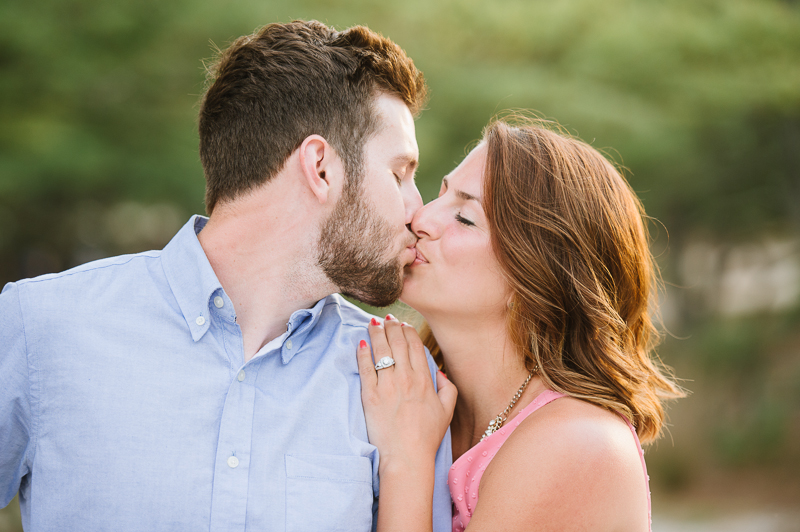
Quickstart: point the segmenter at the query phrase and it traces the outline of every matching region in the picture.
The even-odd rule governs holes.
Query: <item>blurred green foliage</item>
[[[410,0],[404,2],[305,0],[246,0],[241,2],[126,0],[33,0],[0,3],[0,268],[0,283],[66,268],[89,259],[163,245],[176,224],[203,208],[203,177],[197,153],[196,110],[204,82],[203,60],[237,37],[269,22],[314,18],[341,28],[363,23],[400,43],[424,72],[432,90],[429,106],[416,123],[422,161],[417,180],[425,200],[436,196],[441,178],[456,165],[492,115],[507,109],[524,108],[556,120],[624,165],[649,214],[665,224],[656,245],[667,280],[674,280],[676,250],[691,236],[737,242],[768,233],[793,235],[800,232],[800,8],[796,2],[771,0],[574,0],[557,2],[525,0]],[[683,371],[722,384],[705,399],[689,398],[688,403],[717,404],[730,386],[760,373],[762,393],[767,387],[769,337],[753,324],[711,320],[689,327],[690,341],[668,341],[664,357]],[[762,448],[779,448],[800,408],[800,392],[794,387],[790,406],[782,398],[755,400],[753,410],[717,419],[721,425],[700,438],[728,464],[747,462]],[[687,460],[669,459],[675,465],[673,485],[686,483]],[[679,312],[694,319],[701,315],[685,304]],[[128,236],[145,217],[151,228]]]
[[[667,436],[656,444],[647,454],[654,494],[681,492],[697,484],[708,490],[711,484],[719,493],[740,490],[750,482],[749,495],[762,501],[771,499],[772,506],[789,505],[798,507],[796,479],[800,473],[800,447],[797,443],[800,432],[800,312],[796,309],[779,315],[761,314],[738,318],[704,317],[684,326],[685,338],[668,337],[660,351],[662,358],[671,364],[691,394],[670,408],[670,422]],[[757,498],[754,475],[769,487]]]
[[[422,164],[419,179],[424,198],[434,197],[441,177],[455,165],[492,115],[504,109],[527,108],[556,119],[598,148],[610,147],[627,169],[650,214],[661,220],[675,237],[697,230],[730,236],[800,228],[800,12],[791,2],[724,0],[576,0],[564,2],[525,1],[415,0],[401,4],[356,0],[343,5],[320,0],[221,3],[202,0],[151,1],[38,0],[5,3],[0,8],[0,210],[0,282],[40,273],[35,266],[60,269],[85,259],[74,213],[87,204],[109,205],[126,200],[144,202],[169,201],[186,214],[202,211],[203,178],[196,151],[195,112],[203,86],[202,60],[212,55],[211,41],[219,47],[267,22],[313,17],[342,28],[361,22],[399,42],[427,75],[432,93],[429,108],[417,122]],[[129,250],[104,242],[94,243],[98,255]]]

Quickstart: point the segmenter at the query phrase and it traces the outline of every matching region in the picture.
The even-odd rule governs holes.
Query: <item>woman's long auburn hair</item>
[[[551,389],[622,414],[634,425],[643,444],[654,441],[660,434],[665,418],[663,401],[685,395],[653,352],[659,336],[651,318],[660,277],[649,247],[649,238],[640,201],[617,169],[592,147],[574,138],[549,130],[542,121],[517,117],[512,121],[495,120],[484,129],[483,141],[488,149],[482,204],[488,220],[493,250],[513,294],[507,320],[508,334],[530,370],[537,365],[543,381]],[[441,364],[440,351],[428,326],[423,327],[423,340]]]

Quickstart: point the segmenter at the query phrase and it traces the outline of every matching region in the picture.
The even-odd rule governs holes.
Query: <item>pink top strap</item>
[[[454,505],[453,522],[452,532],[462,532],[469,523],[478,498],[478,490],[482,476],[486,468],[502,445],[516,428],[532,413],[543,406],[565,395],[547,389],[539,395],[501,428],[470,449],[455,461],[448,475],[448,484]]]
[[[519,425],[532,413],[551,402],[566,395],[550,390],[545,390],[500,429],[483,440],[470,449],[455,461],[449,472],[448,483],[454,506],[452,532],[463,532],[470,520],[478,499],[480,482],[486,468],[502,445]],[[650,518],[650,506],[649,479],[647,475],[643,452],[634,428],[626,421],[633,434],[642,461],[648,492],[648,518]]]

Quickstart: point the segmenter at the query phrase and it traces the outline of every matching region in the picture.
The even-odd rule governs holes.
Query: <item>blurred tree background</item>
[[[556,2],[525,0],[410,0],[403,2],[307,0],[218,2],[207,0],[35,0],[0,3],[0,283],[60,270],[104,256],[162,247],[192,213],[202,213],[204,181],[197,151],[196,112],[204,81],[203,61],[220,47],[266,23],[315,18],[340,29],[362,23],[400,43],[424,72],[432,90],[429,106],[416,123],[422,161],[417,180],[425,201],[435,197],[442,176],[455,167],[492,115],[507,109],[530,109],[555,120],[626,167],[628,177],[652,218],[653,246],[667,282],[661,298],[666,340],[659,352],[693,394],[670,408],[670,433],[647,452],[654,496],[654,513],[758,508],[800,508],[800,126],[800,4],[787,0],[576,0]],[[17,530],[16,503],[0,513],[0,530]]]

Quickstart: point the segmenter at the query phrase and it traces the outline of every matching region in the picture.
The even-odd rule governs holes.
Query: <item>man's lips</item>
[[[415,246],[416,245],[406,246],[405,252],[406,254],[404,262],[405,266],[410,266],[416,259],[417,254]]]
[[[428,261],[420,251],[418,247],[415,247],[414,249],[416,257],[411,265],[414,266],[419,265],[417,264],[427,263]]]

